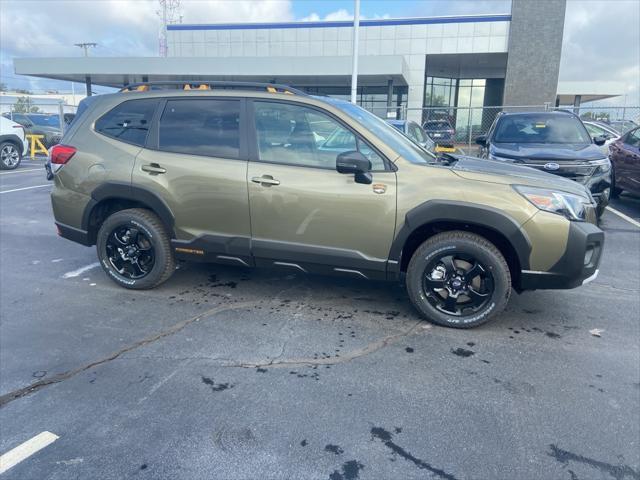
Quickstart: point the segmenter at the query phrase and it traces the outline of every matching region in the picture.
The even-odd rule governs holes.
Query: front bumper
[[[604,232],[591,223],[581,222],[571,222],[566,250],[563,256],[547,271],[540,271],[522,270],[520,283],[522,290],[549,289],[569,289],[577,287],[589,282],[596,278],[602,254],[604,243]]]

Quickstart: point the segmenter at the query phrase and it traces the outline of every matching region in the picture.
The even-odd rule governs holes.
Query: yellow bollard
[[[26,136],[29,141],[30,147],[30,158],[34,159],[36,153],[41,153],[48,154],[48,150],[41,141],[44,137],[44,135],[28,134]]]

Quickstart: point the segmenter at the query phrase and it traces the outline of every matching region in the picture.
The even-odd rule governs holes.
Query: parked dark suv
[[[531,167],[571,179],[583,185],[589,189],[598,206],[598,216],[602,214],[609,200],[611,184],[611,164],[608,158],[598,147],[604,144],[605,138],[592,138],[578,117],[572,113],[564,111],[521,113],[503,113],[499,114],[486,135],[477,137],[476,141],[481,147],[480,157]]]
[[[31,113],[5,113],[4,116],[13,120],[23,126],[27,135],[43,135],[42,143],[47,148],[60,142],[62,136],[62,132],[60,122],[60,116],[53,114]]]

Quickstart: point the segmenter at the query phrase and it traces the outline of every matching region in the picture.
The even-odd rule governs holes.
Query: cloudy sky
[[[12,59],[16,57],[43,56],[79,56],[83,53],[73,43],[95,42],[99,44],[90,54],[97,56],[156,56],[158,51],[158,34],[160,26],[157,0],[0,0],[0,81],[12,88],[49,89],[69,90],[68,84],[17,76],[13,73]],[[640,0],[568,0],[565,24],[560,80],[620,81],[626,85],[627,104],[640,104]],[[346,0],[181,0],[181,11],[184,23],[255,22],[338,19],[352,19],[353,1]],[[509,13],[511,0],[362,0],[361,13],[364,18],[468,14]]]

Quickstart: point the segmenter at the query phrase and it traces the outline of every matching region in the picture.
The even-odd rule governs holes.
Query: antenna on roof
[[[77,43],[73,45],[83,49],[84,51],[84,56],[87,57],[89,56],[89,48],[93,48],[97,46],[99,44],[92,42],[88,42],[84,43]]]

